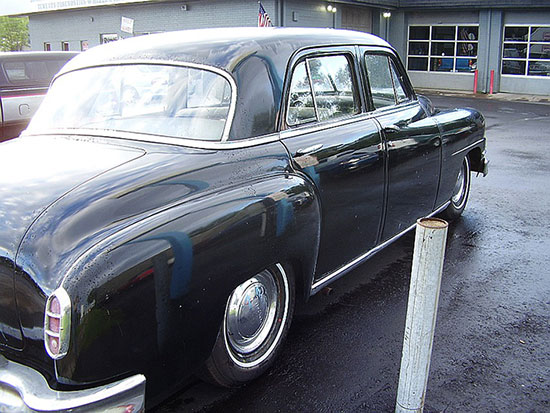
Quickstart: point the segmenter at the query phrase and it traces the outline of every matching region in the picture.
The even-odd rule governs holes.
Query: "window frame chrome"
[[[365,102],[363,92],[361,69],[358,63],[356,44],[345,44],[341,45],[322,46],[303,49],[299,51],[290,59],[286,73],[284,85],[283,102],[284,113],[281,114],[278,124],[278,129],[282,133],[289,130],[295,130],[305,128],[317,128],[319,124],[324,128],[331,128],[333,123],[348,122],[352,119],[359,117],[365,113]],[[324,56],[344,56],[348,62],[355,88],[354,98],[358,106],[358,112],[351,115],[346,115],[341,117],[320,121],[317,110],[315,95],[309,70],[309,65],[308,60],[312,58],[326,57]],[[290,103],[290,88],[293,74],[297,66],[304,61],[308,76],[317,120],[306,122],[292,125],[288,123],[288,115]]]

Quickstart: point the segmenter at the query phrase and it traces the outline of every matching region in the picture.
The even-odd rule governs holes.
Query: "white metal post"
[[[424,218],[417,221],[416,233],[405,329],[397,398],[395,413],[418,412],[423,412],[435,326],[448,224],[445,220],[434,218]]]

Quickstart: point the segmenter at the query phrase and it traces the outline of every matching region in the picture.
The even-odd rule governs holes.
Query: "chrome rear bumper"
[[[11,361],[0,355],[0,412],[98,412],[143,412],[145,405],[145,376],[138,374],[125,379],[102,386],[88,389],[73,391],[57,391],[50,388],[45,378],[37,371],[27,366]]]

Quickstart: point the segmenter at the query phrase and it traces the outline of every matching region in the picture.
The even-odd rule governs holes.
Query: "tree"
[[[28,17],[17,18],[4,16],[0,16],[0,50],[5,51],[21,51],[24,47],[29,45],[28,22]]]

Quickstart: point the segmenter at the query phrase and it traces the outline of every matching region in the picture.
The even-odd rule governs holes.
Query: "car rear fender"
[[[187,376],[207,358],[215,341],[229,295],[235,287],[266,267],[277,262],[296,265],[295,271],[299,277],[298,290],[308,294],[317,256],[320,230],[319,204],[311,183],[299,175],[276,174],[242,186],[231,187],[212,196],[205,196],[164,211],[132,225],[102,241],[78,260],[64,279],[63,286],[73,299],[72,339],[67,356],[56,361],[58,379],[65,384],[83,384],[106,380],[134,372],[145,373],[148,378],[148,390],[173,383],[178,377]],[[157,366],[168,364],[172,367],[169,373]]]

